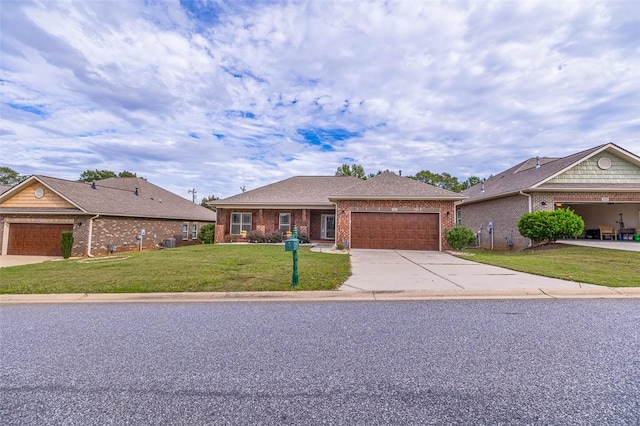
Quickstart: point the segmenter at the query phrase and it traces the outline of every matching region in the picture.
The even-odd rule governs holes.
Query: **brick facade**
[[[93,236],[91,246],[91,253],[95,255],[100,254],[107,254],[109,250],[109,245],[115,246],[117,252],[128,251],[134,251],[139,249],[139,241],[137,237],[143,228],[146,234],[142,237],[142,250],[155,249],[162,246],[164,239],[174,238],[177,246],[201,244],[201,240],[192,237],[192,225],[197,225],[198,232],[205,223],[175,220],[132,218],[101,217],[93,220]],[[183,238],[183,224],[187,224],[187,238]],[[86,234],[83,239],[86,247],[88,242]],[[86,227],[84,225],[78,229],[88,228],[88,222]],[[84,249],[79,246],[79,250]]]
[[[525,195],[515,195],[466,205],[462,204],[458,206],[460,217],[460,224],[469,228],[479,235],[480,245],[484,248],[491,248],[490,235],[488,231],[488,223],[492,220],[494,227],[494,249],[508,250],[527,248],[530,244],[530,240],[524,237],[518,232],[517,223],[522,215],[529,212],[529,198]],[[612,203],[640,203],[640,192],[628,193],[592,192],[531,192],[531,211],[553,211],[557,204],[577,203],[606,205]],[[620,208],[615,208],[604,222],[608,224],[616,218]],[[507,240],[514,242],[512,246],[508,245]],[[636,223],[629,220],[630,224]]]
[[[455,209],[453,201],[437,200],[339,200],[337,204],[336,237],[336,241],[340,242],[345,241],[351,241],[350,231],[351,227],[350,220],[352,212],[389,212],[438,213],[440,216],[440,238],[442,250],[450,250],[451,248],[448,244],[444,234],[454,226]]]
[[[484,248],[491,248],[491,235],[489,231],[489,222],[493,222],[493,248],[504,250],[516,248],[523,248],[529,245],[530,240],[519,234],[517,227],[517,222],[522,215],[529,212],[529,200],[527,196],[515,195],[507,197],[485,201],[486,202],[458,206],[458,213],[460,217],[460,225],[470,228],[477,235],[480,246]],[[509,241],[513,244],[509,246]]]
[[[176,246],[200,244],[201,240],[191,238],[192,225],[197,223],[197,230],[207,223],[201,222],[190,222],[178,220],[167,220],[136,218],[104,217],[93,219],[91,246],[91,255],[103,255],[109,253],[109,245],[115,246],[117,252],[139,250],[139,243],[136,237],[143,228],[146,235],[142,238],[143,250],[159,248],[165,238],[176,238]],[[0,229],[0,241],[3,241],[5,228],[4,224],[5,219],[9,226],[13,223],[67,223],[72,220],[73,226],[74,244],[72,250],[72,256],[77,257],[86,256],[88,252],[90,221],[91,216],[82,216],[60,215],[43,217],[38,215],[6,215],[0,218],[2,225]],[[182,230],[183,224],[188,224],[188,236],[184,240]]]
[[[217,208],[217,222],[215,228],[215,243],[221,243],[227,241],[230,237],[239,238],[230,234],[231,228],[231,213],[251,213],[252,217],[251,229],[258,231],[267,236],[279,231],[279,218],[280,213],[290,213],[290,230],[297,226],[299,235],[306,235],[313,239],[320,239],[320,232],[319,223],[320,219],[316,210],[304,209],[247,209],[241,208],[233,209]],[[333,209],[329,211],[333,214]]]

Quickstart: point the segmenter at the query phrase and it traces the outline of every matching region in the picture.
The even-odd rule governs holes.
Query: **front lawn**
[[[284,251],[283,245],[200,245],[159,251],[123,253],[89,259],[75,259],[55,261],[0,269],[0,294],[15,293],[43,294],[48,293],[105,293],[266,291],[276,291],[291,290],[292,253]],[[350,275],[350,261],[347,255],[331,254],[311,252],[307,246],[298,250],[299,282],[298,290],[330,290],[338,288]]]
[[[613,287],[640,287],[640,253],[628,251],[562,245],[557,248],[545,250],[527,250],[516,252],[504,252],[475,249],[465,249],[470,255],[459,255],[472,261],[498,266],[513,270],[567,280]]]

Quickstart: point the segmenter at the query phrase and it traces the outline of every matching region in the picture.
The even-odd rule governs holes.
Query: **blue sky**
[[[0,6],[0,159],[0,164],[24,174],[39,174],[75,180],[86,169],[129,170],[188,199],[188,189],[196,188],[199,197],[210,195],[225,197],[295,175],[333,174],[342,163],[360,163],[368,173],[388,169],[411,175],[421,170],[447,172],[464,180],[471,175],[488,177],[532,156],[563,156],[611,141],[640,155],[640,8],[636,1],[328,1],[226,1],[222,0],[30,1],[3,0]]]

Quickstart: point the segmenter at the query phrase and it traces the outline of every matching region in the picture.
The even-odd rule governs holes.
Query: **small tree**
[[[71,256],[74,238],[73,240],[73,231],[63,231],[61,239],[61,248],[63,259],[67,259]]]
[[[456,226],[450,230],[446,232],[445,236],[450,246],[455,250],[460,250],[465,247],[475,242],[475,236],[474,232],[470,229],[466,227],[460,226]]]
[[[584,226],[584,222],[582,218],[569,209],[558,209],[554,211],[542,211],[524,214],[518,221],[518,229],[520,234],[532,240],[537,243],[552,243],[561,238],[569,238],[578,236],[583,232]]]
[[[211,224],[206,224],[201,227],[198,234],[198,238],[203,241],[204,244],[213,244],[214,240],[215,232],[215,225]]]

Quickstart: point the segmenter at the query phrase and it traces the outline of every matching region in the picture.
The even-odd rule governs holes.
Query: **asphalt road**
[[[221,425],[324,424],[375,425],[431,424],[640,425],[640,300],[572,300],[511,300],[380,302],[276,302],[254,303],[15,305],[0,305],[0,425],[145,425]]]

